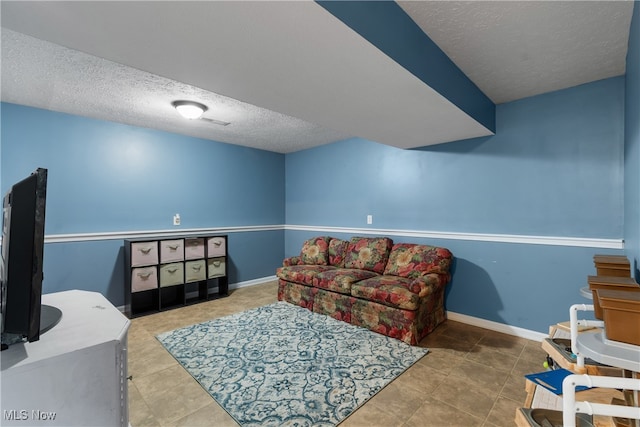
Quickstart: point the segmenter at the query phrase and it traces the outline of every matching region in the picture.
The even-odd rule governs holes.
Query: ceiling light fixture
[[[200,103],[192,101],[174,101],[172,104],[173,106],[184,118],[193,120],[194,119],[199,119],[208,108],[204,105]]]

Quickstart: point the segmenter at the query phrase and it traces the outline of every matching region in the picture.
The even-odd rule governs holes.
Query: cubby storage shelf
[[[153,239],[124,240],[126,299],[126,314],[132,318],[227,296],[228,292],[227,258],[227,235],[212,235],[194,236],[190,236]]]

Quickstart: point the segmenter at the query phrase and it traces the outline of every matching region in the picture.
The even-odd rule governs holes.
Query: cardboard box
[[[630,265],[628,258],[624,256],[606,255],[594,255],[593,259],[598,276],[606,276],[629,277],[631,276]]]
[[[600,289],[596,291],[599,301],[604,313],[605,332],[608,339],[611,340],[640,346],[640,292],[633,292],[618,290]]]
[[[588,281],[589,287],[593,294],[594,315],[596,319],[603,320],[603,313],[596,292],[597,290],[602,289],[640,292],[640,286],[633,278],[629,277],[605,276],[588,276]]]

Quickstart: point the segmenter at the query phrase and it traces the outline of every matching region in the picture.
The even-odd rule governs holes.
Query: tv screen
[[[4,348],[11,334],[20,340],[37,341],[40,335],[41,300],[43,275],[44,232],[47,178],[47,169],[39,168],[28,177],[13,185],[3,198],[2,255],[0,270],[0,299],[2,339]]]

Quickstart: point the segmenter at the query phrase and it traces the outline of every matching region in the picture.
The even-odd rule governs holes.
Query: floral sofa
[[[447,248],[407,243],[394,243],[388,237],[354,237],[347,241],[327,236],[319,236],[305,241],[299,256],[287,257],[276,273],[278,278],[278,300],[289,302],[352,324],[360,326],[400,340],[412,345],[416,344],[445,320],[444,299],[445,286],[451,280],[449,271],[453,256]]]

